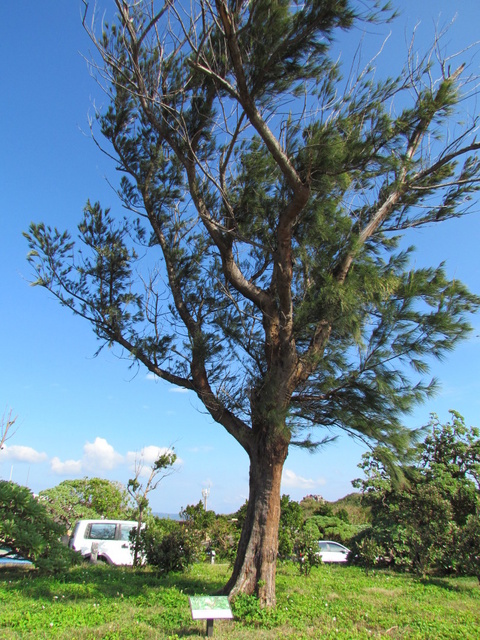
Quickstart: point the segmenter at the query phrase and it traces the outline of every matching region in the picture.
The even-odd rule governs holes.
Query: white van
[[[133,550],[129,538],[130,531],[137,526],[137,522],[133,521],[111,520],[81,520],[77,522],[69,541],[69,547],[79,552],[87,559],[91,558],[93,544],[93,551],[98,550],[97,559],[115,565],[133,565]]]

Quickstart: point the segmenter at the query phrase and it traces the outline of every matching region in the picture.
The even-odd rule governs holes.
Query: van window
[[[129,539],[129,535],[131,530],[136,528],[136,526],[134,525],[121,525],[121,540],[126,541],[130,540]]]
[[[114,523],[92,523],[86,532],[85,539],[105,540],[115,540],[116,524]]]

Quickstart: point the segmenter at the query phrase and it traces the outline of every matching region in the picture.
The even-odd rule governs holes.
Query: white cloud
[[[0,459],[2,459],[19,462],[24,462],[34,464],[44,462],[48,457],[46,453],[42,453],[37,451],[31,447],[19,445],[8,446],[4,444],[3,448],[0,452]]]
[[[189,393],[189,390],[183,387],[176,386],[172,386],[169,390],[170,393],[178,393],[182,394],[185,393]]]
[[[145,379],[150,380],[154,380],[156,381],[161,379],[160,377],[155,374],[151,372],[148,372],[145,377]]]
[[[89,471],[95,472],[112,469],[120,464],[124,461],[124,457],[115,451],[114,447],[108,443],[106,439],[98,437],[92,442],[87,441],[84,446],[82,459],[78,460],[68,460],[63,462],[57,457],[52,458],[50,462],[51,468],[53,472],[59,475],[77,475]]]
[[[82,456],[79,460],[71,459],[62,462],[59,457],[55,457],[50,460],[51,469],[53,473],[65,476],[77,476],[90,473],[99,473],[110,470],[122,464],[127,464],[134,472],[136,460],[142,466],[140,475],[148,477],[152,465],[159,455],[172,451],[171,448],[150,445],[145,447],[139,452],[130,451],[124,456],[117,452],[111,444],[104,438],[96,437],[94,441],[85,443]],[[174,466],[182,464],[182,460],[178,457]]]
[[[50,462],[52,472],[58,475],[79,475],[82,471],[82,460],[68,460],[64,462],[60,461],[59,457],[53,457]]]
[[[112,469],[123,461],[123,457],[103,438],[97,437],[93,443],[87,442],[84,447],[84,451],[83,462],[85,467],[91,469],[97,469],[108,470]]]
[[[155,445],[150,445],[145,447],[139,452],[129,451],[126,456],[126,459],[132,471],[135,471],[135,465],[137,464],[141,465],[140,476],[149,476],[153,464],[157,459],[161,455],[172,452],[172,448],[163,447],[159,447]],[[175,466],[180,464],[184,461],[177,457],[175,464]]]
[[[325,481],[322,477],[316,480],[310,479],[305,478],[296,474],[293,470],[288,469],[284,469],[282,477],[282,486],[292,488],[296,488],[308,490],[315,488],[317,486],[325,485]]]

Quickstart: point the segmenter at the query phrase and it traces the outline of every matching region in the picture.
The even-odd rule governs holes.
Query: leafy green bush
[[[315,515],[307,519],[307,522],[315,525],[319,531],[318,539],[331,540],[339,542],[348,546],[351,539],[365,527],[365,525],[361,525],[351,524],[345,521],[344,516],[336,515]]]
[[[357,563],[364,567],[366,575],[368,575],[371,569],[377,564],[379,556],[381,552],[381,547],[374,538],[374,537],[366,535],[361,539],[356,547],[355,559]]]
[[[281,500],[281,513],[279,527],[279,543],[278,554],[281,559],[290,558],[294,550],[295,540],[303,526],[303,512],[299,504],[291,499],[288,495],[282,495]]]
[[[163,573],[168,573],[172,571],[184,571],[196,561],[200,554],[198,537],[178,522],[162,520],[142,531],[141,538],[141,552],[144,556],[148,564],[158,568]]]
[[[200,501],[195,505],[187,505],[187,507],[182,509],[180,513],[180,517],[189,524],[189,527],[193,528],[200,532],[202,531],[204,538],[207,530],[214,524],[216,518],[214,510],[206,510],[202,501]]]
[[[33,562],[36,567],[46,571],[53,572],[64,571],[76,562],[80,560],[80,556],[61,543],[60,537],[66,533],[64,527],[56,523],[50,518],[44,505],[38,502],[28,489],[11,482],[0,481],[0,544],[8,547],[14,552]]]
[[[467,557],[475,558],[475,551],[478,547],[478,534],[476,530],[480,505],[480,431],[475,428],[466,428],[463,417],[451,410],[451,421],[442,425],[434,414],[427,426],[429,433],[411,454],[410,462],[399,470],[390,466],[383,450],[379,448],[364,457],[363,469],[367,478],[354,482],[363,489],[363,500],[371,509],[373,536],[382,549],[382,553],[390,558],[394,566],[411,570],[422,575],[432,571],[442,574],[455,572],[479,574],[474,561],[470,562]]]
[[[459,543],[459,556],[460,572],[464,574],[474,574],[480,582],[480,508],[476,513],[469,516],[465,525],[462,530],[462,534]]]
[[[231,518],[223,515],[219,515],[211,526],[208,531],[209,541],[209,548],[215,551],[217,558],[222,560],[226,560],[233,563],[235,559],[240,533]]]
[[[298,563],[300,573],[304,575],[308,575],[312,568],[322,564],[321,556],[319,555],[318,536],[318,531],[315,526],[310,524],[307,522],[302,530],[297,536],[294,545],[295,558]]]

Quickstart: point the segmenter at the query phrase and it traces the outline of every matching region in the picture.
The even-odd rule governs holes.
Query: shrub
[[[374,538],[366,535],[357,545],[357,553],[356,560],[360,565],[364,567],[366,575],[368,575],[371,568],[375,566],[381,550],[381,548]]]
[[[459,544],[460,572],[466,574],[475,575],[480,583],[480,511],[469,516],[465,526],[462,531],[462,535]]]
[[[141,532],[141,552],[146,559],[147,563],[158,568],[163,573],[168,573],[172,571],[184,571],[200,556],[200,548],[199,543],[195,535],[178,522],[161,520]]]
[[[363,489],[363,500],[371,508],[372,526],[374,535],[395,567],[410,570],[424,576],[432,572],[443,575],[455,572],[468,573],[473,571],[475,549],[478,542],[478,514],[480,510],[479,476],[480,454],[480,431],[473,427],[467,428],[462,417],[457,412],[451,411],[452,421],[442,425],[434,414],[427,426],[430,432],[423,442],[410,452],[409,462],[400,469],[391,465],[386,450],[379,448],[365,456],[362,465],[366,478],[353,483]]]
[[[81,558],[78,554],[61,543],[60,539],[66,532],[63,526],[59,525],[50,518],[44,505],[38,502],[28,489],[11,482],[0,481],[0,539],[1,543],[30,561],[38,568],[50,572],[64,571]]]
[[[210,538],[209,545],[210,549],[214,549],[216,554],[219,559],[231,561],[235,559],[240,533],[238,529],[232,521],[227,516],[217,516],[216,520],[210,528],[208,534]]]
[[[313,567],[321,565],[322,561],[319,554],[318,539],[318,531],[315,531],[316,527],[309,526],[308,523],[298,535],[295,541],[294,546],[295,558],[298,563],[300,573],[304,575],[308,575]]]
[[[339,515],[315,515],[307,519],[308,523],[313,524],[317,527],[319,534],[318,539],[333,540],[348,546],[349,543],[352,537],[361,531],[366,525],[359,525],[351,524]]]

